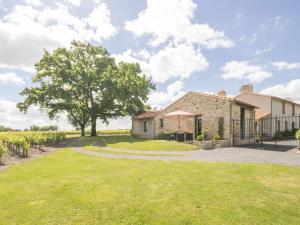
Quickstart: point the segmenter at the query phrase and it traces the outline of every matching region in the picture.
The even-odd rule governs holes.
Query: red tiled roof
[[[158,111],[155,111],[151,112],[146,112],[137,116],[132,117],[135,119],[141,120],[139,119],[149,119],[154,117],[160,112]]]

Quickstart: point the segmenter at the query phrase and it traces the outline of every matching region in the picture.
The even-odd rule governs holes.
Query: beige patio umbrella
[[[180,121],[181,119],[185,119],[190,118],[194,116],[194,114],[188,112],[182,111],[173,111],[175,112],[171,112],[165,115],[164,117],[170,119],[177,119],[178,121],[178,128],[179,128],[178,132],[180,132]]]

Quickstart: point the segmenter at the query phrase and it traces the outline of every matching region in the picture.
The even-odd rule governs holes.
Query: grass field
[[[79,145],[84,146],[93,146],[97,145],[102,146],[106,146],[114,148],[133,150],[150,150],[154,151],[156,150],[171,151],[188,150],[192,150],[197,148],[196,146],[189,144],[172,141],[156,140],[147,140],[138,138],[134,138],[130,136],[125,135],[121,136],[117,136],[95,137],[79,137],[81,138],[75,137],[75,138],[71,136],[70,138],[74,138],[75,141],[69,146]]]
[[[132,155],[149,156],[183,156],[183,154],[175,153],[169,154],[171,153],[162,153],[156,152],[154,155],[151,151],[151,155],[149,151],[149,153],[141,153],[137,151],[133,152],[120,151],[113,150],[109,149],[105,149],[100,147],[92,146],[87,146],[80,149],[83,150],[84,150],[96,152],[105,153],[121,155]]]
[[[189,162],[175,162],[153,161],[108,159],[83,155],[68,149],[64,149],[34,160],[5,169],[0,171],[0,224],[126,224],[231,224],[300,224],[300,169],[274,165]]]
[[[100,135],[130,135],[130,131],[132,130],[126,129],[117,129],[113,130],[97,130],[97,134]],[[67,130],[63,132],[68,135],[76,135],[76,136],[80,135],[80,131],[78,130]],[[88,130],[85,131],[86,135],[90,135],[90,131]]]

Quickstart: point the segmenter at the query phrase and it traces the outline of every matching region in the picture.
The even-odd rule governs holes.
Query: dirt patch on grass
[[[6,154],[1,157],[0,168],[0,170],[5,169],[12,165],[14,165],[30,160],[41,157],[42,156],[48,154],[57,150],[60,145],[56,145],[58,146],[42,146],[44,147],[40,150],[32,147],[28,153],[28,157],[24,157],[20,155],[15,154],[11,152],[6,153]]]

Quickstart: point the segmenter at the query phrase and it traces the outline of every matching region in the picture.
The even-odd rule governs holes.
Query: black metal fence
[[[284,116],[270,117],[264,118],[257,120],[253,119],[233,120],[233,142],[234,146],[273,150],[281,151],[285,151],[296,148],[299,148],[299,140],[296,141],[295,134],[300,127],[300,115],[298,116]]]

